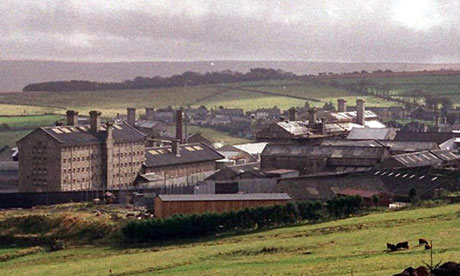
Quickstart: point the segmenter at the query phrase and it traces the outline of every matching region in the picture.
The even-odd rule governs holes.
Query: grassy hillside
[[[418,266],[429,260],[429,252],[416,245],[420,237],[434,240],[434,261],[460,260],[460,241],[457,234],[460,229],[460,204],[431,208],[380,213],[312,225],[299,225],[237,235],[228,235],[218,238],[212,238],[193,241],[184,241],[171,244],[158,244],[140,248],[88,247],[68,249],[56,252],[39,252],[0,263],[0,274],[11,275],[108,275],[110,268],[115,275],[332,275],[349,275],[353,269],[353,275],[370,276],[392,275],[408,266]],[[405,251],[389,253],[385,251],[387,242],[396,242],[408,240],[411,248]]]
[[[460,76],[434,76],[422,76],[400,77],[365,78],[335,79],[334,81],[341,83],[347,83],[363,81],[368,81],[382,85],[386,85],[390,87],[392,95],[412,95],[414,89],[421,90],[428,94],[442,96],[448,96],[455,103],[460,104]],[[332,79],[328,81],[325,81],[326,84]]]

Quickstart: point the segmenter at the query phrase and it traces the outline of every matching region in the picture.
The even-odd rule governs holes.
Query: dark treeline
[[[298,76],[294,74],[280,70],[260,68],[252,68],[249,72],[245,73],[236,72],[228,70],[219,72],[210,72],[202,74],[195,72],[186,72],[182,74],[169,77],[160,77],[158,76],[150,78],[146,77],[137,77],[132,80],[128,80],[121,82],[113,82],[109,83],[85,81],[81,80],[61,81],[27,84],[22,91],[84,91],[107,90],[142,89],[189,86],[213,84],[241,82],[246,81],[274,80],[287,79],[294,79]]]

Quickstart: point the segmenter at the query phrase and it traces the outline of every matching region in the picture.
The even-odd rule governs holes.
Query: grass
[[[429,260],[429,253],[417,245],[418,238],[433,239],[435,261],[458,261],[460,257],[460,241],[457,235],[460,228],[460,204],[438,207],[380,213],[323,223],[308,225],[298,225],[236,235],[226,235],[222,237],[180,242],[173,244],[159,244],[138,248],[119,248],[100,246],[81,247],[54,252],[41,252],[0,263],[0,275],[108,275],[110,268],[115,275],[326,275],[349,275],[352,269],[354,275],[363,276],[392,275],[409,266],[416,267]],[[407,241],[411,244],[409,250],[391,253],[385,251],[387,242]]]
[[[24,93],[8,93],[11,94],[20,94],[16,96],[18,99],[17,101],[13,99],[6,101],[13,104],[4,104],[0,103],[0,111],[0,115],[6,115],[10,116],[21,115],[39,115],[47,113],[64,112],[66,111],[62,108],[56,107],[42,106],[38,106],[38,103],[32,101],[30,102],[24,99],[21,101],[20,99],[24,97]],[[0,102],[4,102],[5,100],[4,95],[0,93],[0,98],[2,98]],[[17,102],[21,104],[14,104],[12,103]]]
[[[37,127],[44,126],[54,125],[55,121],[63,119],[63,116],[59,115],[33,115],[29,116],[25,116],[5,117],[0,117],[0,124],[5,123],[9,125],[11,129],[33,129]]]
[[[16,146],[16,141],[27,135],[31,130],[20,130],[16,131],[10,131],[0,132],[0,147],[7,145],[10,146]]]

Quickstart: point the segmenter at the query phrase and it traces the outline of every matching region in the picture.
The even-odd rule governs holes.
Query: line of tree
[[[294,79],[297,77],[295,74],[278,69],[254,68],[247,73],[243,73],[227,70],[219,72],[209,72],[203,74],[189,71],[182,74],[175,75],[168,77],[162,77],[156,76],[151,78],[145,77],[137,77],[132,80],[126,80],[122,82],[94,82],[81,80],[59,81],[36,83],[29,84],[24,87],[23,91],[84,91],[107,90],[142,89],[191,86],[239,82],[248,81]]]
[[[215,213],[196,214],[188,215],[177,215],[164,219],[132,220],[122,230],[123,235],[125,242],[129,244],[142,243],[197,237],[238,230],[256,229],[271,226],[280,226],[305,221],[315,222],[321,220],[347,217],[362,211],[363,205],[362,197],[357,196],[336,197],[324,203],[317,201],[311,201],[291,202],[286,205],[278,205],[262,207],[250,208],[238,211],[233,211],[219,214]]]

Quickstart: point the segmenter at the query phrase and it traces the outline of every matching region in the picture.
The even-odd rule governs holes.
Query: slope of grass
[[[34,115],[30,116],[24,116],[4,117],[0,117],[0,124],[7,123],[11,129],[32,129],[41,126],[47,126],[54,125],[54,122],[63,118],[63,116],[59,115]]]
[[[38,106],[37,107],[38,103],[32,101],[30,102],[23,98],[24,93],[10,93],[13,95],[18,95],[17,99],[11,98],[13,99],[8,99],[8,97],[2,98],[5,94],[10,94],[8,93],[0,93],[0,98],[1,98],[0,102],[7,102],[7,104],[0,103],[0,115],[6,115],[10,116],[19,115],[39,115],[47,113],[63,112],[64,109],[57,107]],[[18,104],[13,104],[17,102]]]
[[[308,225],[299,225],[238,235],[226,235],[222,237],[169,244],[158,244],[140,248],[83,247],[48,253],[42,252],[0,263],[0,275],[108,275],[110,268],[115,275],[309,275],[349,275],[352,269],[354,275],[364,276],[391,275],[401,271],[408,266],[418,266],[429,259],[429,253],[417,245],[417,240],[422,237],[433,240],[435,261],[458,261],[460,257],[460,241],[457,234],[460,229],[460,204],[430,208],[380,213],[323,223]],[[387,242],[396,242],[408,240],[411,248],[405,251],[389,253],[385,251]]]

